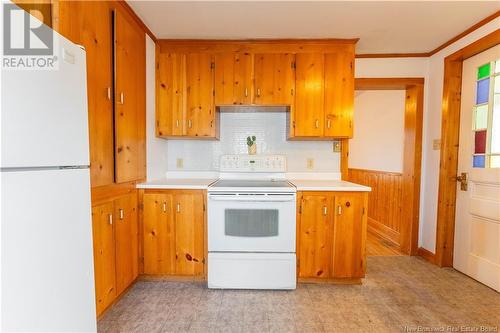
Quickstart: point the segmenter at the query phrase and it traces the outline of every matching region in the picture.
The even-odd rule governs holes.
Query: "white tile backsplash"
[[[247,154],[246,137],[254,134],[257,138],[257,154],[283,154],[287,156],[288,172],[340,172],[340,153],[333,153],[332,141],[286,141],[286,112],[260,112],[222,112],[220,116],[220,141],[182,140],[168,140],[168,171],[215,171],[219,169],[219,159],[222,154]],[[307,169],[307,161],[310,157],[314,159],[314,167],[311,171]],[[183,158],[183,169],[178,169],[176,163],[178,158]]]

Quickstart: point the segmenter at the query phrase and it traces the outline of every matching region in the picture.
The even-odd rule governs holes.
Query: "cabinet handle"
[[[192,121],[190,120],[188,120],[188,128],[192,128]]]
[[[121,91],[120,96],[119,103],[123,105],[124,103],[124,93],[122,92]]]
[[[259,87],[257,90],[257,97],[260,97],[261,92]]]
[[[340,205],[338,205],[337,211],[338,215],[341,215],[342,213],[342,206]]]
[[[164,202],[163,205],[163,212],[166,212],[166,202]]]
[[[178,129],[179,125],[179,120],[176,120],[176,126]]]
[[[123,220],[124,216],[124,212],[123,209],[120,208],[119,211],[119,216],[120,220]]]
[[[315,128],[319,128],[319,121],[317,118],[315,121]]]
[[[180,203],[177,203],[177,212],[180,213]]]
[[[326,216],[327,214],[327,206],[324,206],[323,209],[323,215]]]
[[[327,121],[327,128],[330,129],[331,125],[331,121],[329,118]]]
[[[111,100],[111,87],[108,87],[107,90],[107,96],[108,100]]]
[[[246,86],[245,91],[245,97],[248,97],[248,89]]]
[[[108,221],[109,225],[112,225],[113,223],[113,218],[112,214],[109,214],[108,217]]]

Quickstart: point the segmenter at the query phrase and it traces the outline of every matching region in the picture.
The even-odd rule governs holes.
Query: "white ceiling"
[[[402,53],[427,52],[434,49],[486,17],[500,10],[500,1],[393,1],[389,2],[369,1],[207,1],[129,1],[129,4],[156,36],[161,39],[246,39],[271,38],[360,38],[356,50],[357,54],[368,53]]]

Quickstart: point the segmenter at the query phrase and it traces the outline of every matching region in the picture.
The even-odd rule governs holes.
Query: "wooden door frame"
[[[401,224],[400,237],[400,248],[403,253],[411,255],[417,255],[418,251],[418,241],[419,219],[421,166],[422,152],[422,141],[424,78],[355,78],[355,90],[405,90],[404,141],[402,183],[403,181],[402,197],[406,199],[402,201],[401,220],[411,222]],[[342,139],[341,167],[342,179],[349,180],[348,160],[349,150],[348,143],[348,139]]]
[[[438,200],[436,240],[435,263],[442,267],[453,267],[454,234],[455,230],[456,180],[458,165],[461,96],[462,74],[463,61],[500,43],[500,30],[495,31],[455,52],[444,59],[444,75],[442,105],[441,142]]]

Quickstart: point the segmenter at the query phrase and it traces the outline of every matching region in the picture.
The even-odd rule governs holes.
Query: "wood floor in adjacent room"
[[[404,254],[400,252],[399,247],[394,243],[387,240],[375,233],[368,231],[367,236],[366,248],[366,252],[367,256],[399,256]]]
[[[485,286],[450,268],[439,268],[418,257],[402,256],[373,256],[367,258],[367,277],[361,285],[299,284],[295,291],[208,290],[204,283],[155,281],[138,281],[121,300],[110,309],[98,323],[98,332],[296,332],[411,332],[420,326],[438,331],[450,332],[449,325],[453,329],[463,327],[494,327],[500,325],[500,294]]]

